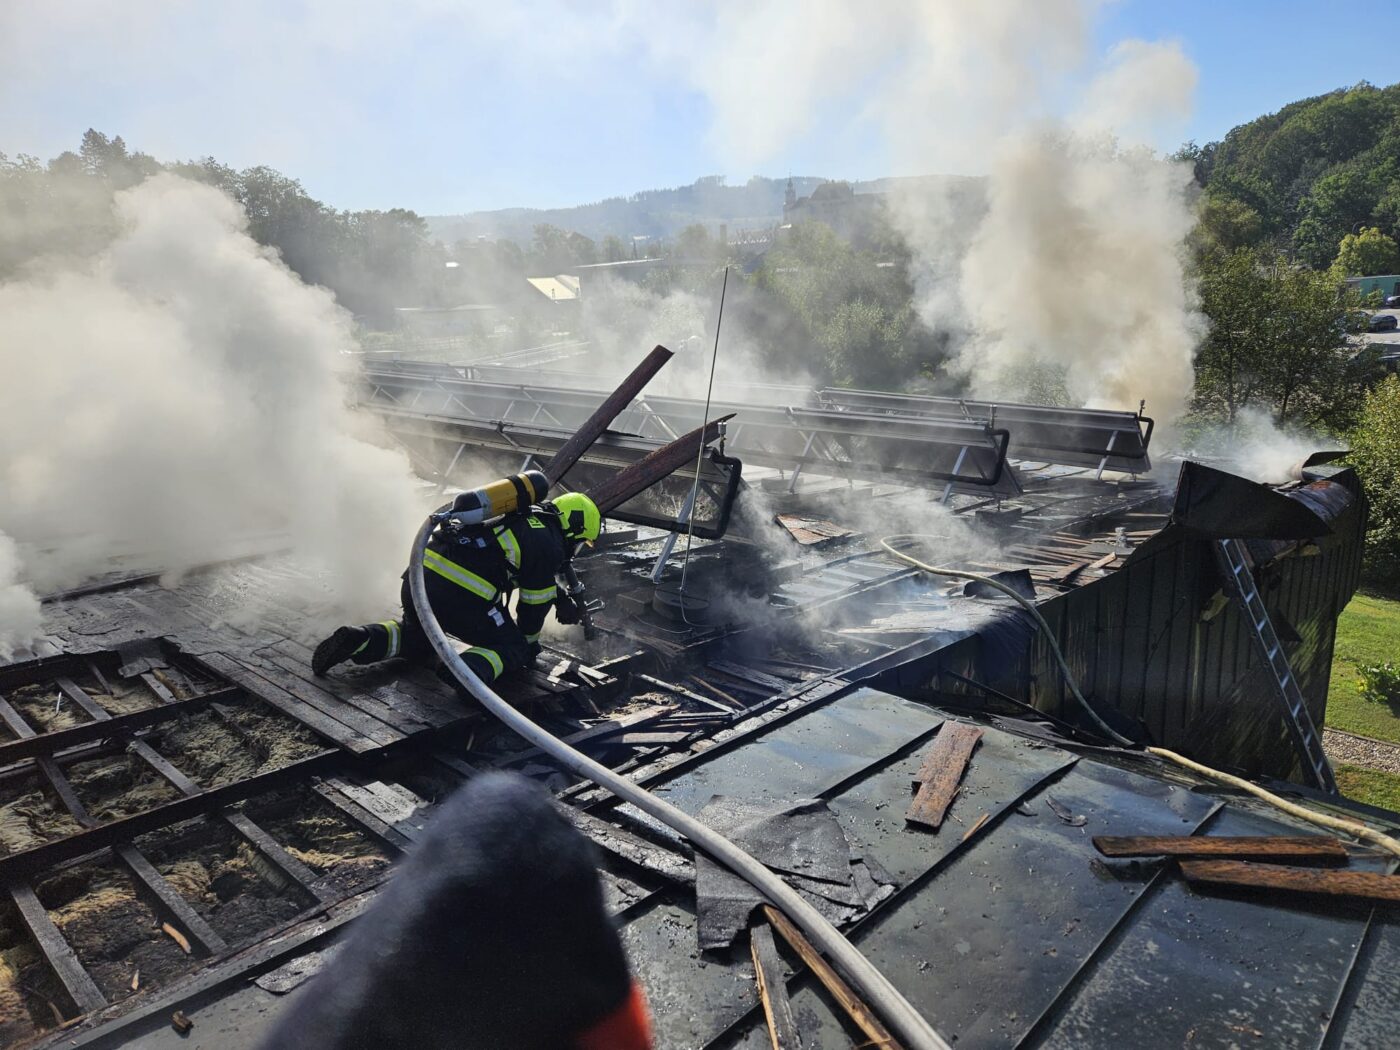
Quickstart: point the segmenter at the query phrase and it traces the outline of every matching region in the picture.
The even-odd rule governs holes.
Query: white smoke
[[[1301,480],[1301,464],[1318,449],[1338,446],[1335,439],[1300,428],[1277,425],[1267,411],[1252,406],[1239,411],[1233,424],[1214,428],[1198,437],[1201,451],[1240,475],[1262,483],[1278,485]]]
[[[651,47],[705,93],[714,110],[713,140],[735,166],[766,163],[817,134],[840,143],[874,135],[894,174],[960,173],[986,176],[982,200],[961,180],[921,181],[896,191],[889,204],[911,251],[919,312],[926,326],[951,335],[958,352],[954,363],[979,395],[1015,397],[1017,379],[1044,366],[1062,375],[1070,397],[1081,404],[1133,409],[1140,398],[1163,421],[1175,418],[1190,400],[1193,354],[1203,328],[1185,265],[1184,241],[1193,224],[1189,171],[1146,148],[1180,131],[1191,108],[1197,70],[1175,43],[1123,40],[1098,57],[1092,52],[1097,0],[1007,0],[992,4],[943,2],[879,7],[826,0],[818,3],[709,4],[675,31],[653,26]],[[748,71],[770,69],[772,81],[756,87]],[[837,119],[816,128],[816,113]]]
[[[404,457],[359,438],[339,374],[352,343],[349,318],[327,290],[306,286],[271,252],[251,240],[239,205],[209,187],[164,173],[114,197],[118,234],[94,259],[35,259],[24,277],[0,285],[0,346],[5,347],[6,379],[0,397],[0,655],[32,638],[37,628],[35,594],[71,586],[107,569],[116,554],[151,556],[162,569],[177,571],[218,558],[235,540],[252,532],[279,532],[302,564],[319,575],[317,595],[325,616],[350,618],[382,610],[391,597],[420,500]]]

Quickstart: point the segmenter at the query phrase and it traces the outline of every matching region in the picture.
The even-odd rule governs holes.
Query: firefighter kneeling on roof
[[[551,607],[561,624],[579,623],[583,612],[569,595],[561,593],[555,579],[570,561],[578,544],[595,542],[601,530],[601,513],[589,496],[568,492],[551,501],[543,499],[548,483],[542,474],[532,471],[457,497],[452,510],[442,513],[423,560],[427,597],[443,631],[470,645],[461,658],[483,682],[491,683],[509,671],[531,667],[539,651],[539,635]],[[399,657],[418,662],[433,662],[432,648],[415,614],[406,577],[401,594],[402,618],[356,627],[342,626],[317,646],[312,657],[313,672],[319,676],[346,660],[368,664]],[[519,590],[515,620],[507,605],[511,590]]]

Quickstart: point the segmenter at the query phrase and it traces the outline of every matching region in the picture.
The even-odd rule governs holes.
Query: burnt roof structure
[[[1292,485],[1265,488],[1198,465],[1146,460],[1152,425],[1138,413],[1068,413],[932,399],[893,406],[866,392],[819,391],[811,416],[772,409],[743,437],[740,402],[724,447],[623,506],[631,519],[576,562],[592,596],[604,599],[596,642],[565,632],[548,640],[547,660],[499,690],[556,734],[707,819],[783,810],[798,802],[840,827],[855,877],[822,905],[944,1035],[960,1046],[1386,1046],[1400,1012],[1390,976],[1400,949],[1394,906],[1199,889],[1164,859],[1111,860],[1093,847],[1095,835],[1298,835],[1292,819],[1137,751],[1109,746],[1077,709],[1042,637],[1013,603],[926,575],[879,548],[880,535],[931,504],[948,535],[938,553],[978,572],[1012,574],[1028,587],[1092,704],[1120,733],[1250,775],[1386,830],[1400,818],[1310,790],[1269,675],[1215,557],[1221,540],[1241,543],[1315,724],[1323,724],[1336,615],[1356,586],[1366,507],[1350,470],[1317,464]],[[598,847],[604,888],[667,1047],[768,1046],[747,945],[701,951],[716,872],[670,832],[563,772],[422,669],[395,662],[314,679],[309,669],[308,607],[276,596],[297,567],[271,555],[189,574],[167,588],[149,571],[114,575],[47,601],[46,638],[0,670],[0,885],[0,1040],[44,1046],[253,1046],[422,832],[436,800],[485,768],[513,768],[548,785]],[[411,451],[424,476],[445,485],[481,481],[465,471],[553,456],[599,397],[563,397],[533,369],[519,398],[432,365],[373,372],[364,395]],[[641,398],[583,457],[570,482],[599,484],[701,420],[679,399]],[[904,820],[928,749],[968,724],[981,729],[961,785],[937,831]],[[858,1045],[865,1039],[786,948],[781,962],[804,1046]],[[248,594],[266,596],[255,627],[229,615]],[[957,451],[1001,428],[996,461]],[[1381,855],[1349,846],[1354,870],[1390,871]],[[195,1025],[187,1038],[169,1027],[177,1009]]]

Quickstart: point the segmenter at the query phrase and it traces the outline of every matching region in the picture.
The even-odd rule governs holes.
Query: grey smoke
[[[957,179],[916,183],[891,199],[892,214],[911,251],[921,319],[961,348],[953,364],[982,396],[1016,397],[1015,378],[1034,365],[1062,371],[1070,396],[1081,404],[1132,408],[1140,398],[1162,420],[1173,420],[1189,402],[1192,357],[1203,327],[1185,264],[1184,242],[1193,222],[1188,172],[1143,145],[1170,139],[1190,113],[1196,70],[1175,42],[1121,41],[1101,57],[1092,53],[1096,0],[1010,0],[993,4],[956,3],[868,6],[826,0],[801,4],[719,4],[691,12],[683,27],[654,26],[651,48],[705,93],[714,110],[713,139],[735,166],[766,164],[815,133],[838,140],[874,134],[896,174],[954,173],[986,176],[981,196]],[[810,124],[812,113],[842,114],[845,122],[818,130]],[[799,31],[767,32],[788,17]],[[754,84],[753,69],[771,70],[771,81]]]
[[[311,575],[305,596],[316,601],[320,622],[375,614],[393,600],[409,534],[423,501],[403,455],[374,443],[374,431],[347,409],[342,378],[353,345],[349,318],[325,289],[308,287],[246,233],[246,218],[234,201],[213,188],[164,173],[112,199],[116,235],[94,258],[39,257],[17,278],[0,285],[0,345],[5,347],[7,378],[0,390],[0,535],[0,625],[0,655],[28,642],[37,630],[35,595],[71,586],[109,568],[115,555],[142,559],[175,573],[213,559],[249,535],[274,533]]]

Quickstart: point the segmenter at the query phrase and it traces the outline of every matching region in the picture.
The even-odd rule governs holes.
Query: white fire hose
[[[771,870],[714,830],[556,738],[508,704],[468,668],[440,626],[427,599],[424,581],[423,556],[436,523],[429,517],[415,539],[408,566],[410,590],[416,614],[437,656],[466,690],[507,727],[575,773],[599,785],[680,833],[694,846],[747,881],[800,928],[821,952],[833,961],[908,1050],[951,1050],[949,1045],[891,983],[849,940]]]

